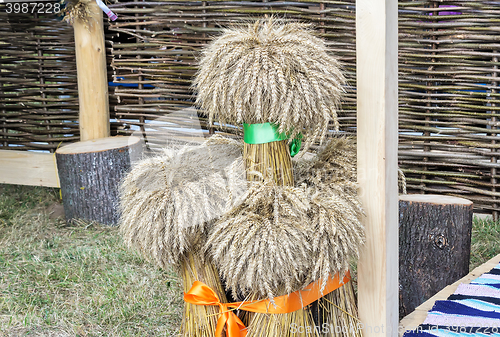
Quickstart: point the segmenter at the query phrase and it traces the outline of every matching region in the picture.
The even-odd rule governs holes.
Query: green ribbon
[[[243,123],[244,137],[244,142],[248,144],[261,144],[268,143],[276,141],[280,141],[289,139],[289,136],[285,133],[281,133],[278,131],[279,127],[278,125],[269,123],[255,124],[247,124]],[[299,133],[296,137],[290,144],[290,154],[293,158],[300,150],[301,144],[302,134]]]

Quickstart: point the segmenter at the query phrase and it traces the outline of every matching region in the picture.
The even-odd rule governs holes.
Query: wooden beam
[[[27,185],[53,187],[59,187],[59,179],[54,154],[25,151],[4,150],[0,150],[0,183]]]
[[[103,17],[103,13],[94,0],[88,3],[91,15],[87,22],[80,20],[75,20],[74,25],[75,45],[78,81],[80,137],[82,141],[93,139],[109,137],[110,135],[108,88],[105,45],[104,44]]]
[[[456,291],[459,285],[463,283],[467,284],[483,274],[489,271],[500,263],[500,254],[479,266],[463,278],[448,286],[443,289],[428,300],[415,309],[415,311],[403,318],[400,323],[399,335],[402,336],[406,330],[415,330],[418,326],[424,322],[429,310],[431,310],[437,300],[445,300]]]
[[[356,0],[357,93],[358,179],[360,186],[360,194],[366,213],[365,222],[367,241],[362,250],[358,266],[359,316],[364,328],[363,333],[365,337],[374,336],[397,336],[398,328],[398,201],[397,178],[398,110],[397,89],[397,39],[398,21],[396,0]]]

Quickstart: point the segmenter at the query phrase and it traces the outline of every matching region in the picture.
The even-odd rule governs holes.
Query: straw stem
[[[348,283],[321,298],[318,302],[318,307],[319,315],[322,319],[320,325],[324,326],[323,332],[323,336],[328,337],[362,337],[362,332],[357,310],[356,301],[356,297],[352,282],[348,282]]]
[[[273,180],[277,185],[288,186],[294,186],[292,163],[287,140],[259,144],[244,144],[244,160],[247,173],[247,180],[254,181],[262,179],[268,180]],[[243,319],[248,328],[248,337],[273,336],[316,336],[316,335],[296,333],[292,328],[294,323],[297,326],[310,326],[314,325],[314,321],[311,312],[308,308],[303,308],[294,312],[285,314],[272,314],[252,313],[244,312]],[[253,172],[258,172],[262,174],[261,178]]]
[[[287,140],[284,140],[261,144],[244,144],[244,153],[243,153],[247,175],[247,180],[252,181],[260,180],[263,178],[266,180],[273,180],[277,185],[288,186],[293,186],[294,183],[292,167],[292,163]],[[261,178],[253,172],[258,172],[262,174]]]
[[[195,281],[200,281],[206,284],[215,291],[221,302],[228,302],[217,271],[214,265],[204,257],[199,256],[195,253],[187,253],[180,265],[180,273],[182,276],[184,292],[188,292]],[[219,315],[219,308],[216,306],[210,306],[196,305],[185,302],[184,308],[183,319],[181,329],[181,335],[185,337],[213,337],[216,327]]]

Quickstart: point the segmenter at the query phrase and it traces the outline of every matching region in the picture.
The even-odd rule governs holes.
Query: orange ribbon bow
[[[321,280],[313,282],[303,289],[292,293],[288,295],[284,295],[274,298],[274,305],[269,299],[252,301],[247,302],[221,303],[216,293],[208,286],[202,282],[196,280],[188,292],[184,294],[184,301],[197,305],[218,305],[221,311],[216,328],[215,336],[221,336],[225,325],[227,326],[226,337],[245,337],[247,333],[246,328],[243,323],[230,308],[259,313],[281,314],[288,313],[298,310],[308,305],[350,281],[350,274],[349,270],[341,281],[338,272],[334,278],[329,277],[325,289],[321,292]]]
[[[227,337],[246,337],[246,328],[242,321],[237,316],[234,312],[229,309],[229,303],[221,303],[216,293],[208,286],[202,282],[196,280],[188,293],[184,293],[184,301],[192,304],[203,305],[218,305],[220,309],[221,313],[217,323],[215,336],[221,336],[225,325],[227,325],[226,333]]]

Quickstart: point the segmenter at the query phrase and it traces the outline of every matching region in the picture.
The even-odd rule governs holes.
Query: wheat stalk
[[[357,301],[352,283],[350,282],[321,298],[318,302],[318,308],[319,314],[322,319],[325,328],[322,336],[327,337],[362,337],[361,322],[358,318]]]
[[[294,186],[292,167],[292,162],[286,140],[260,144],[244,144],[243,158],[247,172],[247,180],[251,181],[262,180],[272,180],[278,185]],[[255,172],[259,172],[256,176]]]
[[[210,287],[217,295],[222,303],[227,302],[225,292],[220,280],[218,272],[210,260],[195,252],[190,252],[181,258],[179,265],[179,274],[182,276],[184,292],[188,292],[195,281],[201,281]],[[197,305],[185,302],[181,330],[182,337],[213,337],[216,329],[220,309],[216,306],[207,306]]]
[[[361,205],[357,196],[355,144],[352,140],[340,139],[333,139],[311,160],[302,159],[294,162],[298,172],[295,186],[280,186],[271,180],[257,181],[251,182],[243,202],[222,217],[211,227],[206,245],[206,251],[215,262],[228,287],[235,297],[244,297],[250,294],[255,294],[261,298],[270,298],[300,289],[315,280],[322,279],[324,288],[329,275],[339,272],[342,276],[348,269],[349,261],[357,257],[359,248],[364,243],[364,232],[361,220],[363,213]],[[259,172],[250,172],[258,176]]]

